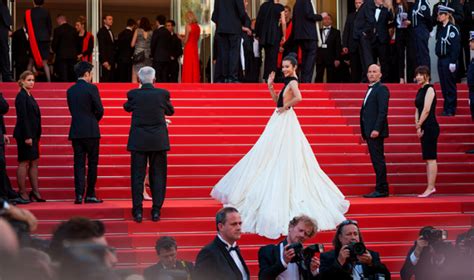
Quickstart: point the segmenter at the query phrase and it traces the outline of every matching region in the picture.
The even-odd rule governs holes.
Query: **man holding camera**
[[[333,243],[335,249],[326,253],[321,254],[321,260],[320,273],[321,279],[336,279],[340,280],[351,279],[383,279],[387,280],[391,279],[390,273],[384,264],[380,261],[379,253],[366,249],[357,222],[352,220],[347,220],[338,225]]]
[[[294,218],[289,222],[288,237],[277,245],[268,245],[260,248],[258,255],[259,265],[260,269],[259,274],[259,280],[284,279],[302,279],[306,280],[313,279],[319,279],[319,268],[320,262],[318,257],[314,255],[316,249],[307,248],[303,250],[303,243],[310,238],[314,236],[317,230],[316,222],[307,216],[303,215]],[[318,249],[318,245],[310,246]]]
[[[454,251],[453,246],[448,242],[443,241],[446,237],[445,232],[430,226],[426,226],[421,229],[419,233],[419,238],[415,241],[415,245],[410,249],[400,273],[402,279],[411,279],[414,274],[417,280],[427,280],[448,279],[452,276],[454,276],[453,272]]]

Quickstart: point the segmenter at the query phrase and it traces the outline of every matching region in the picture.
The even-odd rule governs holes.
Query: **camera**
[[[309,263],[311,262],[311,258],[313,257],[315,253],[320,253],[324,252],[324,248],[323,244],[314,244],[309,246],[304,249],[303,250],[303,245],[300,243],[291,243],[287,248],[287,250],[294,249],[295,253],[295,255],[290,262],[293,263],[299,263],[303,262],[305,263]]]
[[[434,229],[427,229],[423,231],[421,235],[423,240],[426,240],[431,245],[440,241],[446,240],[447,238],[447,231],[445,230],[436,229],[432,228]]]
[[[351,242],[347,247],[350,253],[350,260],[355,261],[357,261],[357,256],[359,256],[363,255],[366,251],[366,247],[364,243],[360,242]]]

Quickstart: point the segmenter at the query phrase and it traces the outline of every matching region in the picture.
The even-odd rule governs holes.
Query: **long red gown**
[[[182,72],[182,83],[200,83],[200,70],[198,50],[198,43],[200,36],[201,31],[200,26],[196,23],[190,24],[191,28],[188,39],[184,47],[184,52]]]

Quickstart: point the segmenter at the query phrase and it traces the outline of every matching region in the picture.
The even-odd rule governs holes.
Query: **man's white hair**
[[[138,72],[138,76],[141,84],[153,83],[153,82],[155,78],[155,71],[152,67],[146,66],[144,67],[142,67]]]

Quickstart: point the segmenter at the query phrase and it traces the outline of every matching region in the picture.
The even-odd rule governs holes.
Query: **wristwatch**
[[[2,215],[10,209],[10,204],[5,200],[1,206],[0,211],[0,215]]]

